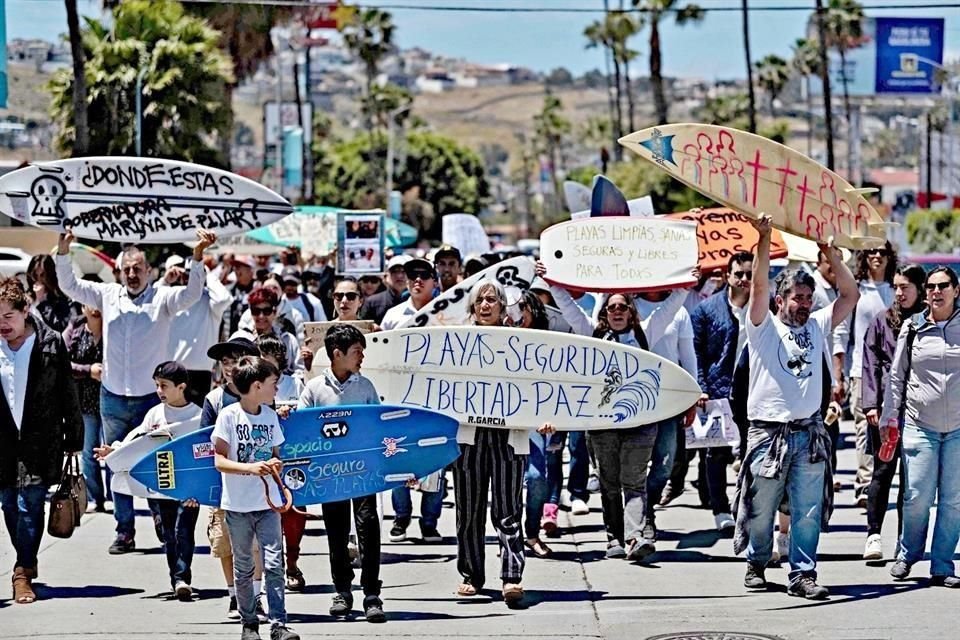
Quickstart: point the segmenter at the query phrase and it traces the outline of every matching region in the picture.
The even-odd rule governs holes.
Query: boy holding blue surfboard
[[[351,404],[380,404],[379,396],[371,381],[359,373],[366,346],[364,335],[354,326],[346,324],[335,324],[326,332],[325,349],[331,363],[329,368],[309,382],[300,397],[298,408],[321,407]],[[375,495],[353,499],[352,504],[361,556],[361,584],[364,594],[363,607],[366,621],[376,623],[386,621],[381,598],[380,563],[380,526]],[[343,617],[349,615],[353,606],[352,583],[354,574],[348,550],[348,539],[350,531],[350,500],[322,503],[323,516],[327,531],[332,576],[336,592],[329,611],[332,616]]]
[[[282,466],[279,457],[279,448],[284,439],[276,412],[270,407],[274,402],[279,371],[274,365],[260,358],[245,355],[238,363],[232,375],[234,385],[240,394],[240,402],[221,409],[211,436],[215,451],[215,466],[222,476],[221,507],[224,511],[232,546],[236,595],[243,628],[240,640],[259,640],[259,624],[253,587],[254,561],[252,552],[253,540],[257,541],[262,552],[272,640],[299,640],[299,635],[286,627],[281,524],[280,514],[271,505],[280,503],[277,488],[262,480],[265,476],[278,474]]]

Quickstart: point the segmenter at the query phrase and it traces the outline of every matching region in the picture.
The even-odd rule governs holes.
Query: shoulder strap
[[[315,311],[312,303],[305,292],[301,292],[299,295],[300,299],[308,314],[309,318],[311,322],[315,321]]]
[[[906,368],[904,377],[902,393],[903,393],[903,399],[900,406],[905,407],[905,401],[907,390],[907,386],[912,367],[912,349],[917,333],[917,329],[915,324],[912,319],[908,321],[908,332],[905,346]]]

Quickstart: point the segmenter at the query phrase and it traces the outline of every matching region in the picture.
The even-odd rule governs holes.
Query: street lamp
[[[389,207],[390,198],[393,188],[393,174],[394,152],[393,142],[395,119],[400,115],[410,110],[412,105],[406,105],[390,111],[388,115],[388,140],[386,166],[386,203]]]

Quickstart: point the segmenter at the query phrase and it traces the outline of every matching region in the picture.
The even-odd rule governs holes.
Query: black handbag
[[[87,497],[85,483],[81,472],[77,454],[68,454],[65,459],[60,484],[51,499],[47,530],[50,535],[59,538],[68,538],[72,536],[74,529],[80,525],[81,516],[85,510]]]

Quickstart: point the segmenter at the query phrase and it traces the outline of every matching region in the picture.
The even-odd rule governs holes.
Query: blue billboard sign
[[[940,92],[940,86],[936,82],[936,73],[943,63],[945,24],[944,18],[876,18],[876,93],[898,93],[927,94]]]

